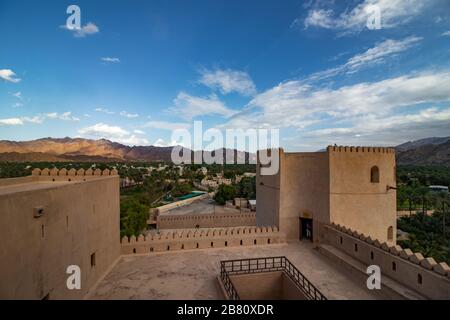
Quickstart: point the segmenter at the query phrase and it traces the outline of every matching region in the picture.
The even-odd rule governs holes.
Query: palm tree
[[[416,189],[416,194],[421,198],[422,208],[422,214],[424,215],[426,214],[427,206],[429,198],[429,188],[425,186],[421,186]]]
[[[436,208],[438,208],[442,210],[442,218],[443,234],[445,240],[446,234],[446,206],[448,210],[450,201],[450,197],[448,192],[440,192],[435,195],[436,202]]]

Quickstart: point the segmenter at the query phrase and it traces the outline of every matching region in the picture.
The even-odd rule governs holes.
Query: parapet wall
[[[117,176],[119,172],[115,169],[111,170],[107,169],[103,170],[98,169],[79,169],[77,170],[73,168],[69,170],[64,168],[60,169],[55,168],[49,169],[47,168],[43,169],[35,168],[32,172],[32,176],[51,177],[85,177],[96,176],[94,177],[103,176]]]
[[[157,229],[176,229],[199,228],[235,227],[240,226],[256,226],[256,212],[249,212],[247,213],[233,213],[207,214],[185,215],[159,215],[157,218]]]
[[[383,275],[391,278],[426,297],[432,299],[450,299],[450,267],[444,262],[438,263],[432,258],[426,258],[420,253],[415,253],[408,249],[404,249],[397,245],[388,245],[386,242],[382,243],[364,235],[346,228],[339,225],[332,224],[324,226],[325,238],[327,243],[351,256],[357,260],[367,265],[378,265]]]
[[[159,234],[151,235],[145,237],[141,234],[137,239],[135,236],[129,237],[123,237],[121,243],[121,254],[125,255],[130,254],[141,254],[153,252],[174,251],[181,250],[244,246],[263,245],[279,243],[283,241],[277,227],[237,227],[235,228],[219,228],[197,229],[188,229],[173,231],[159,232]]]
[[[395,153],[395,149],[394,148],[382,147],[377,147],[349,146],[328,146],[327,149],[328,152],[352,152],[373,153]]]

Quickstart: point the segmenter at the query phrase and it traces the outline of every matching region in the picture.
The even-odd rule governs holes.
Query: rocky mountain
[[[24,162],[25,161],[72,161],[87,162],[128,161],[171,161],[171,155],[173,147],[137,146],[132,147],[109,141],[104,139],[98,140],[94,140],[79,138],[66,138],[57,139],[53,138],[45,138],[36,140],[16,142],[17,141],[0,141],[0,161]],[[213,151],[212,154],[223,151],[224,159],[227,152],[234,153],[235,157],[247,160],[255,155],[249,153],[226,149]],[[195,153],[187,149],[186,150],[191,153],[192,160]],[[197,155],[202,151],[196,151]]]
[[[450,166],[450,137],[433,137],[405,143],[395,147],[397,152],[397,163],[400,165],[443,165]]]
[[[0,141],[0,161],[24,162],[43,161],[68,161],[91,162],[124,161],[170,161],[173,147],[139,146],[128,146],[106,140],[92,140],[80,138],[46,138],[29,141]],[[450,137],[433,137],[404,143],[395,147],[397,152],[397,164],[402,165],[450,165]],[[244,159],[247,164],[250,158],[254,159],[255,155],[250,153],[227,149],[212,151],[213,156],[216,152],[222,152],[225,160],[227,152],[233,154],[235,158]],[[189,150],[192,158],[194,158],[194,152]],[[196,151],[197,156],[202,151]]]

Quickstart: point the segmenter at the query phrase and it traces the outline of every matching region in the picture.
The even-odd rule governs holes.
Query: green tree
[[[249,199],[255,199],[256,197],[256,177],[243,177],[239,184],[239,195],[244,198]]]
[[[216,194],[214,197],[214,199],[218,204],[223,205],[227,202],[226,201],[234,199],[236,197],[237,193],[236,187],[232,185],[227,185],[221,184],[223,185],[220,185]]]
[[[147,220],[149,217],[149,207],[141,203],[137,199],[133,199],[130,201],[122,201],[121,204],[120,221],[121,237],[126,236],[139,236],[146,228],[147,224]]]

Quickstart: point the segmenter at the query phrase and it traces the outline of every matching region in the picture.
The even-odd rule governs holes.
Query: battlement
[[[430,257],[426,258],[420,252],[414,252],[409,249],[404,249],[398,245],[394,245],[379,241],[363,234],[340,225],[333,224],[325,226],[325,241],[330,245],[366,265],[376,265],[380,267],[383,276],[386,276],[411,289],[425,297],[432,299],[450,299],[450,267],[444,262],[439,263]]]
[[[159,215],[157,218],[157,223],[158,229],[179,229],[196,228],[196,226],[203,228],[226,227],[256,226],[256,212],[244,212],[242,213],[226,213],[204,214],[176,215]]]
[[[237,246],[243,246],[269,244],[279,243],[281,238],[278,227],[242,227],[220,228],[190,229],[182,229],[174,231],[161,231],[157,234],[147,236],[141,235],[138,237],[123,237],[121,241],[122,247],[122,254],[145,253],[160,251],[172,251],[188,249],[200,249]]]
[[[76,170],[73,168],[69,170],[65,168],[59,169],[55,168],[49,169],[48,168],[42,169],[36,168],[32,170],[32,176],[85,176],[83,177],[90,176],[117,176],[119,172],[115,169],[111,170],[107,169],[103,170],[98,169],[98,168],[94,170],[90,168],[86,170],[84,169],[80,169]]]
[[[341,152],[372,153],[386,153],[395,154],[395,150],[394,148],[382,147],[378,147],[350,146],[328,146],[327,149],[328,152]]]
[[[418,252],[414,253],[409,249],[404,249],[398,245],[390,245],[385,242],[381,243],[377,240],[358,232],[342,226],[332,223],[330,226],[342,232],[354,237],[378,248],[379,248],[387,253],[400,257],[400,258],[413,263],[425,269],[433,271],[440,275],[450,277],[450,267],[444,262],[438,263],[432,257],[425,258],[422,254]]]

